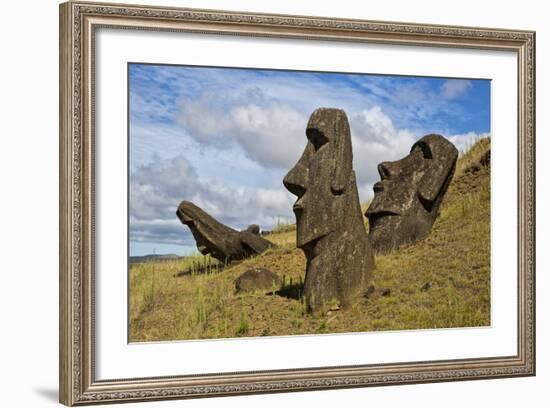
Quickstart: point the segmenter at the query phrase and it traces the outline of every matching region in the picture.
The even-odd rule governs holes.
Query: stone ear
[[[439,195],[441,190],[447,187],[446,183],[453,175],[458,154],[456,149],[452,144],[449,147],[437,153],[433,159],[433,161],[419,183],[418,193],[423,203],[431,206]]]
[[[334,122],[334,132],[331,143],[333,143],[333,147],[335,154],[331,156],[331,165],[333,177],[331,181],[331,188],[333,193],[342,193],[349,181],[349,178],[352,171],[352,160],[353,156],[352,151],[350,130],[347,118],[344,113],[338,112]]]

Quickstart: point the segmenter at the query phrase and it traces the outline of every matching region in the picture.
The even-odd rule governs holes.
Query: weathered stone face
[[[425,238],[430,232],[438,213],[439,207],[454,173],[458,152],[453,144],[440,135],[431,134],[421,138],[413,145],[409,155],[400,160],[392,162],[383,162],[378,165],[378,170],[381,180],[374,185],[374,199],[365,213],[369,220],[369,234],[373,248],[376,252],[386,252],[408,243],[412,243]]]
[[[370,280],[373,267],[373,256],[364,225],[359,202],[355,176],[352,166],[352,150],[350,129],[344,110],[321,108],[314,111],[309,120],[306,131],[308,142],[300,159],[285,177],[283,183],[288,190],[298,197],[293,207],[297,225],[297,246],[303,250],[307,259],[304,293],[308,305],[311,310],[316,311],[336,301],[344,308],[351,303],[353,297],[365,288],[366,283]]]
[[[253,231],[246,230],[242,231],[237,231],[219,222],[197,206],[190,202],[186,201],[182,201],[179,206],[176,213],[181,222],[189,227],[196,241],[198,250],[204,255],[210,254],[214,258],[222,262],[228,262],[245,258],[253,255],[262,253],[269,248],[273,244]]]

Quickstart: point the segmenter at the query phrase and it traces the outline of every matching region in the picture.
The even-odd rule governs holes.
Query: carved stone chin
[[[383,162],[378,165],[378,170],[381,180],[374,185],[374,198],[366,212],[369,222],[369,234],[374,250],[378,252],[387,252],[405,244],[413,243],[425,238],[429,234],[437,216],[440,205],[454,174],[458,153],[456,146],[440,135],[430,134],[419,139],[412,147],[409,155],[397,161],[391,162]]]
[[[307,143],[301,158],[285,177],[283,182],[286,188],[297,197],[293,209],[296,216],[297,232],[297,246],[304,251],[307,261],[306,272],[303,292],[309,309],[313,311],[321,310],[335,301],[343,307],[349,306],[355,296],[364,289],[371,278],[373,267],[373,256],[361,212],[356,183],[355,174],[352,167],[352,154],[351,135],[345,111],[337,109],[319,108],[311,115],[306,129]]]
[[[259,254],[263,252],[273,245],[271,242],[263,238],[259,234],[259,226],[255,225],[251,225],[247,230],[241,231],[237,231],[217,221],[207,213],[194,204],[188,201],[182,201],[179,206],[176,213],[181,222],[189,227],[196,241],[197,247],[201,254],[205,255],[209,254],[214,258],[224,263],[245,258],[254,255]]]

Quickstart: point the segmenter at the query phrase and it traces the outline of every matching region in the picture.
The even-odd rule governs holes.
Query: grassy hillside
[[[330,311],[326,315],[312,316],[306,313],[299,293],[305,270],[305,258],[301,250],[295,248],[295,229],[289,225],[266,237],[279,246],[259,256],[225,268],[208,258],[200,257],[171,261],[141,263],[132,265],[130,271],[130,341],[141,341],[283,335],[389,330],[484,326],[490,325],[490,169],[477,164],[490,147],[490,139],[482,139],[459,159],[456,172],[440,210],[440,214],[429,237],[421,242],[398,250],[386,255],[377,256],[373,283],[375,292],[360,298],[351,309]],[[276,273],[284,279],[284,288],[272,294],[235,294],[234,280],[251,266],[264,267]]]

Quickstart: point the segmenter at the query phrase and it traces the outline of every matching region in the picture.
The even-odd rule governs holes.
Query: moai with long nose
[[[359,200],[355,174],[352,164],[353,155],[350,129],[347,117],[343,109],[319,108],[313,112],[307,125],[306,132],[307,142],[301,158],[285,177],[283,182],[286,188],[297,197],[293,209],[296,217],[297,233],[297,246],[304,251],[307,261],[303,292],[309,310],[313,312],[322,311],[335,303],[344,308],[349,307],[353,301],[366,287],[372,276],[374,265],[373,254],[367,234]]]

